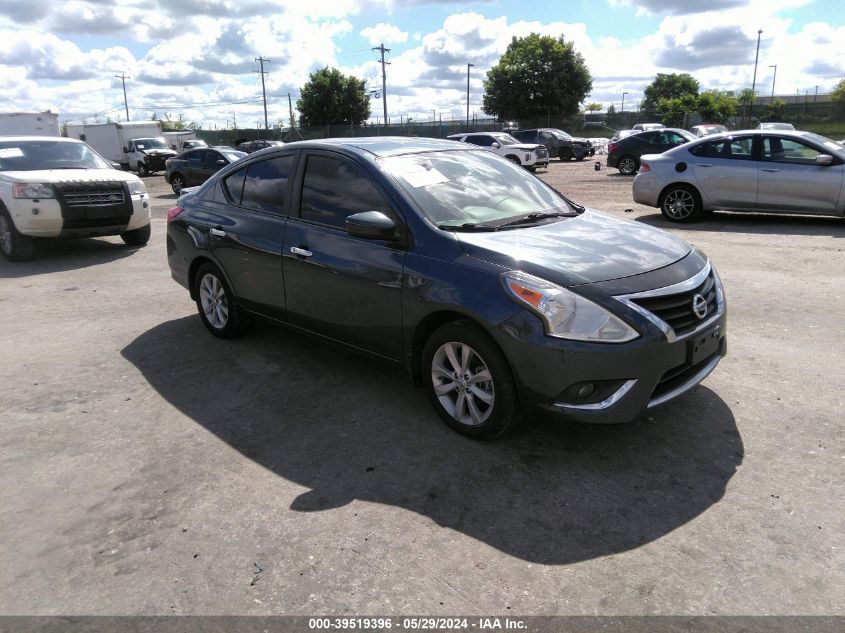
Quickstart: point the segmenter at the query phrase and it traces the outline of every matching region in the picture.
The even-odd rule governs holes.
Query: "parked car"
[[[723,133],[730,131],[726,126],[719,124],[702,124],[694,126],[690,129],[690,132],[699,138],[705,136]]]
[[[253,315],[267,316],[403,368],[424,388],[435,411],[450,427],[473,438],[494,438],[512,429],[522,417],[540,409],[585,422],[622,423],[691,389],[711,372],[725,353],[725,297],[715,268],[703,253],[677,237],[656,228],[586,209],[498,155],[475,147],[435,139],[375,137],[296,142],[246,158],[221,170],[195,191],[184,195],[167,215],[168,260],[172,277],[189,291],[204,325],[215,337],[228,338],[243,333]]]
[[[780,122],[762,122],[758,124],[757,129],[762,130],[776,130],[795,131],[794,125],[790,123]]]
[[[250,153],[271,147],[279,147],[285,144],[281,141],[265,140],[253,140],[243,142],[237,145],[237,150],[247,153]]]
[[[703,212],[718,209],[737,211],[764,211],[841,216],[845,215],[845,148],[829,139],[807,132],[751,130],[708,138],[679,147],[662,154],[643,156],[640,171],[633,183],[633,197],[636,202],[660,208],[664,216],[673,221],[690,222],[700,218]]]
[[[590,141],[585,138],[573,137],[562,130],[551,128],[538,128],[512,132],[512,136],[519,141],[524,143],[541,144],[547,148],[550,157],[557,157],[563,161],[568,161],[574,158],[579,161],[595,154],[595,149]]]
[[[502,132],[509,133],[513,131],[519,130],[518,122],[514,121],[507,121],[503,123]]]
[[[538,167],[548,167],[549,155],[547,148],[541,144],[531,143],[521,143],[510,134],[494,132],[491,133],[464,133],[449,135],[448,139],[476,145],[496,153],[522,166],[531,171],[535,171]]]
[[[198,139],[190,139],[182,142],[182,151],[186,151],[192,149],[205,148],[209,146],[204,140]]]
[[[216,147],[190,150],[174,158],[168,159],[165,164],[165,179],[171,186],[176,196],[180,195],[184,188],[199,185],[206,181],[209,177],[225,166],[247,155],[243,152],[235,150],[228,147]]]
[[[610,139],[610,143],[632,135],[637,133],[639,131],[633,130],[619,130],[614,133],[614,134]]]
[[[657,130],[643,131],[626,137],[609,144],[606,163],[608,167],[616,167],[623,175],[635,175],[640,165],[640,156],[647,154],[653,154],[660,153],[697,138],[685,130],[676,128],[662,128]]]
[[[75,139],[39,136],[0,137],[0,251],[7,260],[18,261],[30,259],[34,253],[34,240],[38,238],[66,238],[119,235],[127,245],[142,246],[150,239],[150,205],[144,183],[134,174],[117,170],[85,143]]]
[[[635,131],[642,131],[662,129],[665,128],[665,125],[661,123],[638,123],[631,128]]]

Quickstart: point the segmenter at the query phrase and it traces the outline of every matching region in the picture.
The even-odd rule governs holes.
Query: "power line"
[[[271,60],[263,58],[264,57],[260,56],[254,60],[260,62],[260,71],[254,71],[260,73],[261,78],[263,101],[264,108],[265,130],[269,128],[268,124],[267,105],[266,99],[265,80],[265,75],[270,74],[264,70],[264,62],[270,63]]]

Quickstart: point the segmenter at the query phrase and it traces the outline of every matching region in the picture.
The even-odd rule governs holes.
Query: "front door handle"
[[[291,247],[290,252],[296,255],[304,257],[310,257],[314,254],[309,250],[297,247]]]
[[[225,237],[226,235],[225,231],[222,230],[218,228],[211,228],[209,232],[212,236],[221,237]]]
[[[765,172],[772,172],[772,173],[781,171],[779,170],[781,169],[773,168],[760,168]]]
[[[697,162],[696,166],[701,167],[710,167],[714,166],[712,164],[698,163]]]

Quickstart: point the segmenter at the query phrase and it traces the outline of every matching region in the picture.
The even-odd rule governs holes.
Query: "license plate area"
[[[689,365],[695,365],[719,351],[721,336],[720,327],[718,326],[694,336],[687,341],[687,361]]]

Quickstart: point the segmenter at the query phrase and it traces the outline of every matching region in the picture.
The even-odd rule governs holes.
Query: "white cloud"
[[[391,24],[380,22],[374,26],[365,28],[360,31],[360,35],[368,41],[372,45],[400,43],[405,43],[408,39],[408,33]]]

